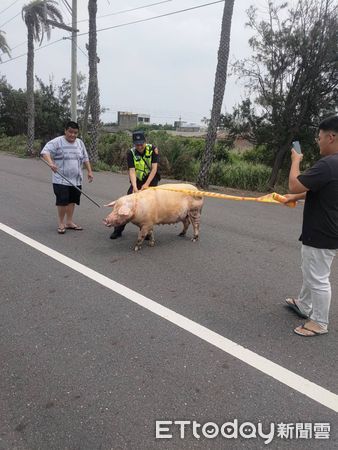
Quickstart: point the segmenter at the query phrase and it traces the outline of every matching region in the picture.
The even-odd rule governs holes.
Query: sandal
[[[298,335],[305,337],[312,337],[320,335],[327,334],[329,330],[325,329],[320,330],[322,331],[317,331],[306,327],[307,323],[304,324],[294,329],[294,332]],[[305,333],[301,331],[305,330]],[[312,334],[308,334],[309,331]]]
[[[309,317],[303,313],[301,311],[299,307],[298,307],[294,298],[286,298],[285,301],[288,307],[294,311],[298,316],[304,319],[308,319]]]
[[[75,226],[66,226],[65,228],[69,230],[80,231],[84,230],[83,229],[82,227],[78,225],[73,225]]]
[[[57,230],[58,234],[65,234],[66,230],[65,228],[58,228]]]

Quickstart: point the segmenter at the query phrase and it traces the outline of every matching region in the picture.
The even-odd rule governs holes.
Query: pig
[[[165,224],[171,224],[183,222],[183,229],[179,236],[185,236],[190,223],[193,225],[193,236],[192,241],[197,241],[199,237],[200,216],[203,204],[203,198],[199,196],[168,190],[170,189],[189,190],[198,190],[195,186],[188,184],[163,184],[154,189],[146,189],[133,194],[124,196],[104,206],[113,207],[112,212],[104,219],[104,223],[107,227],[123,225],[129,222],[131,222],[140,228],[137,241],[134,250],[139,251],[145,238],[149,239],[149,245],[154,247],[155,241],[153,229],[154,225]]]

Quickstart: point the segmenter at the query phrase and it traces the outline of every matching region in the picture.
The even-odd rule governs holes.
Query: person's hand
[[[49,162],[49,165],[51,169],[54,173],[57,172],[58,168],[56,165],[57,164],[52,163],[51,165]]]
[[[135,193],[139,192],[138,188],[137,187],[133,187],[133,193]]]
[[[150,186],[146,184],[145,184],[141,187],[141,191],[146,189]]]
[[[92,182],[94,177],[93,178],[93,174],[90,170],[90,173],[89,171],[87,175],[88,179],[88,182],[91,183]]]
[[[297,201],[298,197],[298,195],[296,194],[285,194],[284,197],[288,200],[283,204],[287,205],[289,203],[293,203]]]
[[[291,157],[292,163],[297,162],[301,162],[303,158],[303,154],[299,154],[293,147],[291,150]]]

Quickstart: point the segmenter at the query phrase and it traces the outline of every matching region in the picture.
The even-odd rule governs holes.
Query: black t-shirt
[[[334,154],[322,158],[303,174],[298,176],[298,180],[309,190],[306,195],[304,208],[302,234],[300,238],[303,244],[312,247],[326,249],[338,249],[338,154]]]
[[[134,160],[133,155],[131,150],[128,150],[127,155],[127,159],[128,169],[133,168],[135,168]],[[154,163],[158,163],[158,155],[155,151],[156,147],[155,145],[152,145],[152,151],[153,149],[151,163],[154,164]],[[141,157],[145,154],[138,152],[135,148],[135,154]]]

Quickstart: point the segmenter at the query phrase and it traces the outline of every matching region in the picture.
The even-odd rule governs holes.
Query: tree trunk
[[[201,188],[207,188],[210,168],[212,162],[215,143],[217,135],[217,128],[219,123],[225,88],[227,77],[227,69],[229,53],[231,25],[234,2],[234,0],[225,0],[222,23],[220,43],[218,53],[218,59],[215,78],[213,101],[210,123],[209,124],[205,148],[201,163],[200,171],[197,180],[197,186]]]
[[[291,150],[292,142],[292,138],[291,138],[279,149],[276,155],[273,166],[272,170],[268,183],[268,188],[269,190],[273,190],[275,185],[277,181],[279,172],[283,164],[283,162],[288,151],[290,152]]]
[[[88,83],[88,88],[87,93],[85,107],[83,116],[82,127],[82,136],[84,140],[86,136],[88,128],[88,120],[90,107],[91,99],[91,95],[90,86]]]
[[[35,116],[34,93],[34,49],[33,32],[33,28],[32,24],[27,24],[28,32],[28,41],[27,64],[26,77],[27,99],[27,154],[32,155],[34,151],[34,144],[35,122]]]
[[[90,98],[88,98],[92,123],[91,133],[90,137],[89,154],[91,161],[97,162],[98,158],[98,152],[97,148],[98,138],[98,132],[100,116],[99,92],[98,85],[97,64],[98,60],[97,55],[97,39],[96,24],[97,4],[97,0],[88,0],[89,24],[89,43],[88,47],[89,69],[89,86]]]

